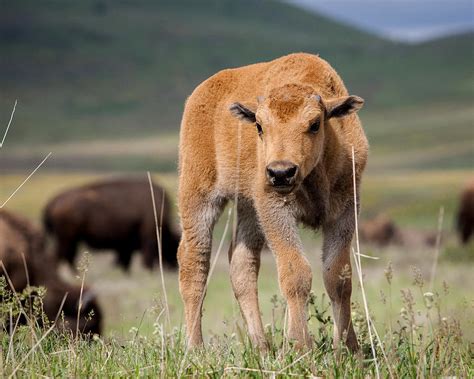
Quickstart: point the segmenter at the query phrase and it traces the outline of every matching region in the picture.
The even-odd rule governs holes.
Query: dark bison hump
[[[134,245],[138,242],[140,230],[150,230],[154,228],[154,219],[151,194],[148,180],[116,180],[111,181],[95,183],[60,194],[47,205],[44,215],[45,228],[54,234],[65,234],[85,240],[93,247],[100,248],[108,248],[124,242]],[[168,204],[161,188],[155,185],[154,190],[158,218],[161,219],[161,207],[164,206],[163,221],[168,218]]]

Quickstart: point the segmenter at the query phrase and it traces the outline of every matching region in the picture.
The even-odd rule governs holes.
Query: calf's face
[[[362,108],[363,100],[356,96],[348,96],[324,100],[311,87],[292,84],[280,87],[272,90],[267,98],[259,98],[257,104],[250,104],[233,103],[230,108],[232,114],[242,120],[255,125],[255,133],[259,136],[263,161],[259,168],[264,170],[266,188],[281,194],[287,194],[295,190],[303,180],[314,168],[318,163],[324,151],[325,137],[325,129],[330,118],[344,117]]]

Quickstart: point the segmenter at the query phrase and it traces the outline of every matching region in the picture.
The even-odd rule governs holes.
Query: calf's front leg
[[[274,255],[276,260],[280,289],[287,302],[288,308],[288,338],[295,341],[297,348],[311,347],[312,343],[307,324],[307,304],[312,282],[311,266],[303,253],[302,244],[299,237],[295,218],[292,213],[289,205],[278,199],[274,201],[258,201],[257,206],[260,223],[268,244]]]

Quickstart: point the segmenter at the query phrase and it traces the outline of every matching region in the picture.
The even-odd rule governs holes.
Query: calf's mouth
[[[272,185],[270,186],[273,191],[278,193],[279,194],[283,195],[287,195],[291,193],[296,187],[296,185],[294,184],[289,184],[285,185]]]

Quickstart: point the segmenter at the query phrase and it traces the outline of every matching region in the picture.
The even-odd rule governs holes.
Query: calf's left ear
[[[250,123],[254,123],[256,122],[255,111],[253,107],[247,106],[245,106],[240,103],[233,103],[229,108],[230,111],[233,116],[237,117],[237,118]]]
[[[327,119],[335,117],[336,118],[343,117],[355,112],[362,108],[364,101],[363,99],[357,96],[345,96],[325,101],[326,113]]]

